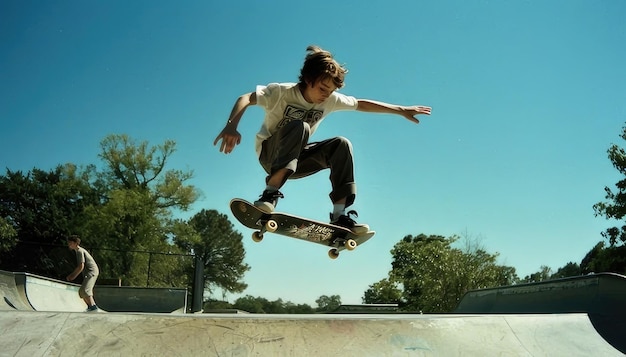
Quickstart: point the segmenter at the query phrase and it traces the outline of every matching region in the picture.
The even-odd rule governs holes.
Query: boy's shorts
[[[85,276],[83,280],[82,284],[79,290],[79,294],[80,298],[86,298],[90,296],[93,296],[93,289],[95,285],[98,276],[97,275],[94,275],[90,276]]]

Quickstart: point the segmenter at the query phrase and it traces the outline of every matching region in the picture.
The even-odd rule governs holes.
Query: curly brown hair
[[[345,75],[348,71],[335,60],[330,52],[322,49],[319,46],[311,45],[306,48],[308,53],[305,59],[304,64],[300,72],[299,81],[300,86],[304,86],[308,83],[317,83],[317,81],[331,78],[333,82],[338,89],[343,87]]]
[[[74,242],[80,245],[81,241],[81,240],[78,235],[70,235],[67,239],[68,242]]]

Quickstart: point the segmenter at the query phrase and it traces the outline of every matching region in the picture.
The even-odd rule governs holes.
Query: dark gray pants
[[[259,160],[263,168],[270,176],[276,171],[283,168],[289,169],[292,173],[289,179],[296,179],[308,176],[324,169],[330,168],[330,179],[332,187],[332,191],[329,196],[334,203],[342,198],[346,197],[346,207],[350,206],[354,201],[356,193],[356,186],[354,179],[352,146],[349,140],[343,137],[337,137],[318,142],[308,143],[310,128],[308,123],[298,120],[294,120],[284,126],[275,134],[263,142],[261,154]]]

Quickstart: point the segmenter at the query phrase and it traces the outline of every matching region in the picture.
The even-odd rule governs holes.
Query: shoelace
[[[261,199],[266,198],[276,199],[277,198],[284,198],[284,196],[280,191],[276,191],[274,192],[269,193],[263,192],[260,196]]]
[[[351,210],[347,212],[345,216],[348,221],[352,224],[355,224],[356,222],[355,220],[350,217],[350,215],[354,215],[355,218],[358,218],[358,214],[355,210]]]

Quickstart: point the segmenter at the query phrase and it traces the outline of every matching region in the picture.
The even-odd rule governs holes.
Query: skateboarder
[[[228,155],[241,140],[237,127],[247,107],[259,104],[265,111],[265,118],[256,138],[255,148],[261,165],[268,174],[266,178],[266,186],[258,200],[253,204],[266,212],[272,212],[275,208],[279,198],[285,198],[279,190],[287,180],[301,178],[329,168],[332,190],[329,197],[333,203],[333,211],[331,215],[331,223],[349,228],[356,233],[366,232],[370,228],[365,224],[358,224],[352,217],[357,216],[355,211],[346,212],[346,208],[353,204],[356,194],[356,185],[354,181],[352,144],[345,137],[337,137],[317,142],[309,142],[309,138],[315,131],[324,118],[333,111],[350,110],[379,113],[397,114],[414,123],[418,123],[417,114],[431,115],[431,108],[426,106],[403,106],[352,97],[337,92],[344,84],[344,77],[348,71],[335,60],[331,53],[316,46],[308,46],[305,60],[299,76],[299,83],[272,83],[265,86],[258,86],[256,91],[241,95],[236,101],[224,129],[215,137],[214,146],[221,140],[220,151]]]
[[[75,252],[77,259],[77,265],[73,272],[65,278],[69,281],[73,281],[79,274],[83,273],[83,281],[79,290],[79,295],[88,306],[86,312],[97,312],[99,309],[95,302],[93,295],[93,289],[99,274],[99,268],[90,253],[80,246],[81,239],[77,235],[73,235],[67,238],[68,247]]]

